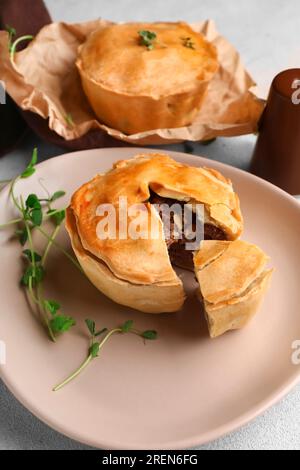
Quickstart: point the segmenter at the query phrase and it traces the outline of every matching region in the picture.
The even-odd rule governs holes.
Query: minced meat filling
[[[169,252],[171,262],[176,265],[184,268],[193,270],[193,252],[184,248],[187,241],[191,243],[194,240],[186,240],[183,231],[179,239],[175,235],[175,230],[176,228],[174,220],[174,216],[171,212],[170,228],[166,237],[166,242]],[[152,191],[149,202],[159,206],[159,213],[162,220],[169,214],[166,214],[164,218],[163,204],[170,206],[174,204],[179,204],[183,207],[185,203],[174,199],[161,197]],[[226,240],[227,238],[223,230],[211,223],[204,223],[204,240]],[[192,230],[195,231],[196,227],[196,214],[193,212],[192,219]],[[182,230],[184,230],[184,226],[182,222]]]

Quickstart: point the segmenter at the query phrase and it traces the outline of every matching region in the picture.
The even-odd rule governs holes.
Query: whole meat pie
[[[138,23],[116,24],[94,31],[80,48],[76,64],[81,78],[83,89],[98,119],[104,124],[128,134],[133,134],[153,129],[182,127],[191,124],[197,115],[207,91],[209,84],[219,67],[216,48],[200,34],[192,30],[186,23]]]
[[[107,174],[99,175],[81,187],[73,196],[70,206],[67,211],[67,229],[70,235],[74,250],[83,269],[90,280],[99,290],[116,302],[148,313],[175,312],[182,307],[185,297],[183,286],[171,264],[193,269],[193,251],[199,248],[201,240],[196,239],[197,227],[204,228],[204,239],[209,240],[221,240],[228,241],[237,239],[242,232],[243,224],[238,197],[234,191],[231,182],[218,172],[208,168],[197,168],[184,165],[163,154],[141,154],[132,159],[118,162]],[[133,207],[140,208],[140,214],[147,223],[136,225],[136,212],[130,212]],[[190,211],[188,231],[183,223],[184,213]],[[188,242],[193,244],[193,250],[187,249]],[[169,210],[174,204],[178,211]],[[126,201],[127,210],[123,209]],[[199,204],[202,211],[198,212]]]

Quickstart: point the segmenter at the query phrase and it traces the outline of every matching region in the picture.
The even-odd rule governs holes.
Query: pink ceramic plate
[[[18,284],[22,269],[19,244],[9,238],[10,230],[0,233],[1,264],[0,296],[1,300],[0,337],[7,345],[7,364],[1,367],[1,377],[19,400],[39,418],[57,430],[73,438],[96,447],[115,449],[188,448],[215,439],[244,424],[272,405],[291,389],[300,378],[300,367],[291,364],[292,343],[300,337],[300,285],[300,204],[290,196],[266,182],[237,169],[198,157],[177,153],[167,152],[180,161],[195,166],[206,165],[217,169],[233,180],[236,189],[240,196],[245,222],[244,238],[260,245],[272,258],[272,264],[276,269],[269,292],[259,313],[248,327],[215,340],[209,339],[205,322],[195,295],[196,284],[192,273],[182,273],[189,295],[183,311],[176,314],[152,315],[143,314],[115,304],[103,296],[54,248],[49,258],[47,284],[49,298],[59,299],[64,307],[64,311],[77,317],[78,326],[54,345],[48,340],[43,330],[30,312],[23,293]],[[69,197],[76,188],[96,173],[108,170],[113,162],[149,150],[129,148],[121,149],[117,148],[79,152],[52,159],[39,165],[36,175],[19,183],[18,188],[22,193],[44,193],[38,181],[42,178],[49,190],[65,189]],[[55,394],[50,390],[85,358],[87,347],[87,338],[83,321],[88,316],[96,319],[100,327],[112,327],[128,319],[134,320],[137,327],[144,329],[155,328],[159,333],[159,340],[144,344],[139,338],[131,336],[114,337],[105,347],[101,356],[75,382]],[[0,196],[0,221],[5,221],[13,215],[7,201],[8,193],[5,189]],[[69,248],[69,240],[63,230],[60,241]]]

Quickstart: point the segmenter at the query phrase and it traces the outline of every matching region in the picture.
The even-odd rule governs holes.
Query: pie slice
[[[204,307],[210,335],[213,339],[228,331],[242,328],[254,316],[262,301],[274,269],[264,269],[269,257],[257,246],[241,240],[231,241],[201,241],[200,250],[194,255],[195,272],[200,288],[200,297]]]

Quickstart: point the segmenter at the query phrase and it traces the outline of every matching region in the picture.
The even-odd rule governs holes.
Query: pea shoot
[[[35,37],[31,35],[25,35],[14,40],[14,39],[17,34],[16,29],[8,25],[6,25],[6,31],[8,32],[9,36],[8,49],[9,47],[10,57],[11,60],[14,64],[14,58],[17,48],[17,47],[21,42],[26,41],[31,41]]]
[[[8,42],[9,51],[11,51],[14,38],[16,35],[16,29],[10,26],[11,25],[6,25],[6,27],[5,28],[9,35],[9,44]]]
[[[96,325],[94,321],[90,319],[86,319],[85,322],[90,335],[90,345],[88,350],[88,354],[86,358],[82,364],[71,374],[62,382],[52,389],[54,392],[58,391],[68,384],[81,374],[86,367],[95,359],[99,356],[100,351],[104,345],[113,335],[120,334],[124,334],[129,333],[134,334],[146,340],[153,340],[157,339],[157,332],[153,330],[140,331],[134,328],[133,327],[133,321],[129,320],[119,327],[109,330],[105,328],[98,330],[96,329]],[[96,339],[101,336],[104,338],[100,341]]]
[[[194,50],[196,49],[195,44],[192,39],[193,38],[187,37],[183,37],[182,39],[181,37],[182,43],[182,45],[187,48],[193,49]]]
[[[154,47],[154,43],[157,37],[156,33],[154,32],[149,31],[145,30],[142,30],[138,32],[140,39],[140,41],[141,45],[145,46],[148,50],[152,50]]]
[[[52,341],[56,342],[58,336],[68,331],[76,325],[75,319],[63,313],[60,303],[56,300],[45,297],[43,293],[43,284],[46,277],[46,263],[50,251],[53,246],[60,250],[82,273],[83,271],[77,260],[64,249],[56,240],[57,236],[66,216],[66,210],[53,208],[53,203],[66,195],[65,191],[59,190],[52,194],[40,183],[46,193],[46,197],[42,198],[33,192],[26,197],[16,195],[15,188],[18,181],[29,178],[35,174],[38,155],[36,147],[32,153],[31,160],[23,172],[14,179],[2,181],[0,185],[9,185],[9,195],[13,205],[18,214],[17,218],[0,225],[0,229],[16,225],[15,235],[18,239],[22,248],[22,255],[25,265],[20,281],[21,286],[25,289],[32,306],[36,307]],[[138,336],[145,340],[155,340],[158,333],[154,330],[141,331],[133,327],[133,321],[129,320],[119,327],[109,330],[105,328],[97,330],[94,320],[86,319],[85,323],[90,335],[90,344],[86,358],[79,368],[60,384],[55,387],[52,391],[58,391],[78,376],[93,360],[99,356],[100,351],[104,345],[113,335],[130,333]],[[46,245],[40,254],[35,248],[33,235],[37,230],[47,241]],[[43,226],[45,219],[53,223],[52,233],[48,235]],[[101,341],[97,339],[102,336]]]
[[[70,330],[75,324],[75,320],[71,317],[64,314],[61,310],[61,306],[57,301],[48,299],[44,297],[42,288],[46,273],[45,265],[51,248],[54,245],[58,248],[81,270],[81,268],[77,261],[58,244],[55,240],[65,219],[65,209],[54,209],[52,204],[65,195],[65,191],[60,190],[51,195],[47,192],[47,198],[40,198],[34,193],[28,195],[25,201],[22,195],[17,197],[15,193],[15,186],[19,180],[26,179],[32,176],[36,171],[36,166],[38,159],[38,153],[36,148],[34,148],[30,162],[22,173],[11,181],[6,181],[5,184],[10,183],[9,195],[15,208],[19,213],[19,217],[8,222],[0,226],[0,229],[17,224],[16,234],[23,249],[22,253],[25,263],[25,268],[20,280],[20,284],[25,288],[32,305],[36,306],[52,341],[56,341],[57,336]],[[38,231],[47,239],[47,243],[43,253],[41,254],[36,251],[34,246],[33,235],[33,231]],[[50,220],[54,226],[51,234],[49,235],[43,230],[42,226],[45,219]]]
[[[67,113],[65,117],[65,120],[69,128],[73,128],[74,126],[74,122],[73,117],[71,113]]]

